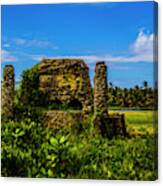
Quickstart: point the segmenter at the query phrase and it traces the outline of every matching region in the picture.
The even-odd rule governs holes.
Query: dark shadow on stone
[[[75,99],[74,99],[70,101],[68,105],[68,109],[69,108],[73,110],[82,110],[82,104],[79,100]]]
[[[53,109],[60,110],[62,107],[62,103],[59,99],[55,99],[55,100],[50,102],[50,104],[49,104],[51,109]]]

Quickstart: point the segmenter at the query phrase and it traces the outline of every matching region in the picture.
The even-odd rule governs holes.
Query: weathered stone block
[[[77,112],[73,111],[63,111],[55,110],[51,110],[46,112],[43,114],[43,124],[44,126],[49,128],[58,129],[66,127],[69,127],[79,124],[79,122],[82,122],[83,118],[82,112],[80,111]]]
[[[109,122],[112,126],[113,130],[113,135],[115,136],[117,135],[126,136],[127,134],[125,122],[125,115],[123,114],[115,113],[113,114],[109,114]]]

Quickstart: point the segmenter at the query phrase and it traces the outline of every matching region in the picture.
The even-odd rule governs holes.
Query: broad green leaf
[[[22,129],[18,128],[17,128],[15,132],[16,133],[17,133]]]
[[[49,177],[53,177],[53,171],[50,169],[48,169],[48,175]]]
[[[50,142],[52,145],[56,145],[58,142],[56,138],[52,137],[50,138]]]
[[[60,143],[64,143],[66,140],[64,136],[63,135],[60,139]]]

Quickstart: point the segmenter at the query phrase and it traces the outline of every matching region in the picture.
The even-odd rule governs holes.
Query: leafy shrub
[[[157,177],[155,169],[154,157],[155,153],[155,141],[153,137],[149,136],[142,138],[125,139],[117,138],[110,140],[103,138],[90,128],[88,128],[81,132],[77,135],[69,129],[67,129],[56,131],[50,130],[46,128],[41,128],[43,127],[39,124],[28,119],[21,122],[15,122],[11,121],[2,124],[2,176],[36,177],[74,178],[109,179],[122,179],[145,180],[153,180]]]
[[[47,97],[47,95],[43,94],[39,89],[39,80],[38,65],[36,65],[31,68],[32,69],[28,69],[24,71],[23,70],[22,76],[22,80],[20,86],[20,100],[23,105],[38,106],[43,106],[48,104]]]

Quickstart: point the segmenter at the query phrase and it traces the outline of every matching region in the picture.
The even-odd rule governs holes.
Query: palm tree
[[[147,89],[148,87],[148,83],[149,82],[145,81],[143,83],[144,88]]]

